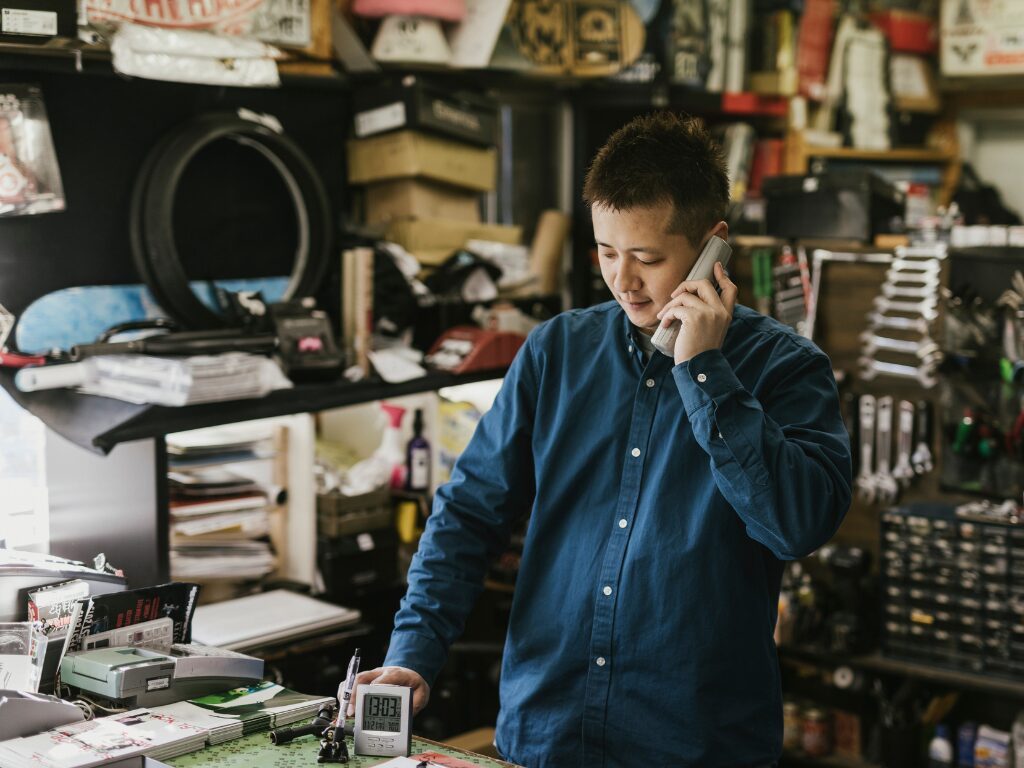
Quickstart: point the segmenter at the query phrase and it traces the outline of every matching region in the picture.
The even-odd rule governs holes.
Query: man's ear
[[[716,224],[709,233],[708,237],[712,236],[716,236],[724,240],[728,241],[728,224],[723,220]]]

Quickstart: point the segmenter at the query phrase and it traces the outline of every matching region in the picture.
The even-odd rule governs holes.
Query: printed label
[[[50,11],[39,11],[11,8],[3,8],[0,17],[0,29],[3,33],[45,36],[53,36],[57,34],[57,24],[58,16],[56,12]]]
[[[363,137],[406,125],[406,111],[404,102],[397,102],[357,114],[355,122],[356,137]]]

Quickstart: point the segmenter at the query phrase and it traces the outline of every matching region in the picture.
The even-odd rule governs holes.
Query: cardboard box
[[[360,139],[353,139],[348,142],[348,181],[355,184],[409,177],[420,177],[482,192],[494,190],[496,184],[497,168],[496,151],[492,148],[482,148],[412,131],[401,131]]]
[[[443,135],[482,146],[493,146],[497,137],[498,109],[493,100],[474,93],[459,91],[409,75],[400,80],[357,90],[353,97],[354,114],[354,136],[361,138],[400,129],[414,129]]]
[[[938,26],[934,18],[924,14],[895,9],[889,9],[868,14],[870,21],[882,30],[889,41],[892,52],[916,53],[928,55],[936,52],[938,48]]]
[[[474,223],[480,222],[480,194],[451,186],[413,178],[378,182],[367,185],[365,193],[365,214],[366,224],[385,223],[400,219],[442,218]]]
[[[470,239],[489,240],[517,245],[521,238],[521,227],[487,224],[477,224],[447,219],[422,219],[420,220],[406,220],[393,222],[387,229],[386,239],[401,245],[418,259],[422,265],[436,266],[441,264]]]

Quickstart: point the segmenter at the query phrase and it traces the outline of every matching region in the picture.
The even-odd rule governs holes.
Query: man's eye
[[[657,259],[655,260],[651,260],[647,261],[643,260],[638,260],[640,264],[647,265],[654,265],[659,263],[663,260]]]

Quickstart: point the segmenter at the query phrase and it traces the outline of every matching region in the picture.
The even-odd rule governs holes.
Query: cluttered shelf
[[[390,384],[374,379],[353,383],[301,384],[292,389],[274,391],[261,398],[201,404],[177,408],[134,404],[62,390],[52,390],[28,393],[21,392],[14,386],[12,370],[0,370],[0,383],[17,402],[61,435],[82,446],[107,452],[119,443],[164,435],[168,433],[248,420],[298,413],[319,411],[377,400],[431,391],[446,387],[504,377],[506,368],[496,368],[464,374],[433,373],[401,383]]]
[[[959,671],[915,662],[888,658],[878,652],[867,654],[842,657],[812,649],[780,645],[778,649],[780,658],[783,663],[837,666],[842,665],[878,673],[897,675],[942,684],[961,689],[973,690],[1024,699],[1024,681]]]

